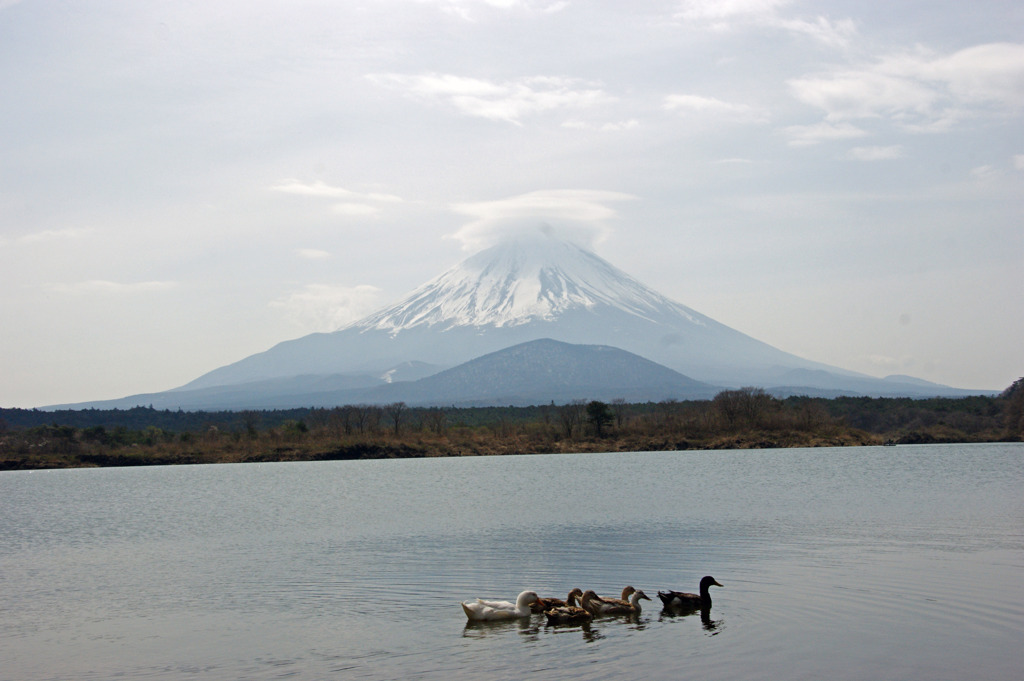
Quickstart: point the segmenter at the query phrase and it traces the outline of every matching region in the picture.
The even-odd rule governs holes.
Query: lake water
[[[570,455],[0,472],[0,680],[57,679],[504,679],[531,676],[555,679],[870,679],[1019,681],[1024,668],[1024,445],[974,445]],[[547,626],[542,615],[511,623],[469,626],[458,601],[478,597],[512,599],[526,587],[562,599],[573,586],[615,596],[628,583],[654,597],[638,618],[598,619],[588,626]],[[668,588],[693,592],[705,573],[720,580],[709,617],[662,614],[655,591]]]

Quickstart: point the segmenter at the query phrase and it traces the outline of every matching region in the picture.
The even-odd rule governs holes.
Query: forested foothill
[[[790,397],[779,399],[756,387],[723,391],[710,400],[636,403],[577,400],[567,404],[526,407],[411,407],[403,403],[263,411],[188,412],[152,409],[55,411],[0,409],[0,469],[326,460],[616,451],[634,451],[1024,441],[1024,379],[1020,379],[998,396],[926,399],[849,397],[830,398]]]

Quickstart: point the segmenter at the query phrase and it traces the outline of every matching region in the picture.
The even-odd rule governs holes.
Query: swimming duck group
[[[497,621],[528,617],[536,613],[543,613],[549,624],[577,624],[589,622],[596,616],[638,615],[642,610],[641,600],[652,600],[643,591],[627,585],[623,590],[620,598],[599,597],[593,590],[572,589],[564,600],[556,598],[542,598],[534,591],[522,591],[514,602],[479,599],[460,603],[469,621]],[[674,591],[659,591],[657,595],[667,610],[702,610],[711,608],[710,586],[724,586],[709,575],[700,580],[699,594]]]

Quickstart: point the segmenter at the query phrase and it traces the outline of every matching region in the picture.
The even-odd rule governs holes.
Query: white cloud
[[[559,0],[555,2],[549,3],[542,7],[541,11],[546,14],[552,14],[563,11],[570,6],[570,2],[567,0]]]
[[[970,103],[991,102],[1016,109],[1024,105],[1024,44],[994,43],[967,48],[946,57],[923,61],[910,67],[911,74],[946,85],[953,96],[961,101]]]
[[[399,203],[404,202],[402,198],[394,195],[375,192],[359,192],[327,184],[320,180],[310,183],[305,183],[295,179],[288,179],[270,188],[275,191],[306,196],[349,199],[390,203]]]
[[[684,0],[680,10],[675,14],[675,18],[689,24],[717,31],[725,31],[748,26],[760,29],[780,30],[810,37],[826,45],[834,47],[845,47],[857,31],[855,22],[850,19],[833,20],[820,15],[811,19],[783,16],[780,12],[791,0]]]
[[[725,28],[730,20],[745,19],[757,19],[764,20],[775,15],[777,9],[787,4],[790,0],[684,0],[681,4],[681,9],[674,15],[680,19],[691,22],[700,23],[707,23],[713,26]]]
[[[575,119],[571,119],[562,123],[562,127],[572,129],[588,131],[607,132],[619,132],[638,128],[641,125],[637,119],[631,119],[623,121],[614,122],[596,123]]]
[[[867,136],[867,132],[849,123],[841,123],[837,124],[826,122],[805,126],[790,126],[786,128],[786,132],[790,137],[790,146],[806,146],[816,144],[825,141],[831,141],[851,139]]]
[[[824,111],[829,121],[885,117],[906,117],[912,114],[922,117],[928,115],[936,103],[938,96],[934,89],[925,84],[902,77],[875,71],[864,70],[839,72],[823,76],[794,79],[788,83],[792,93],[798,100]]]
[[[911,357],[907,356],[900,358],[880,354],[862,355],[858,359],[868,366],[873,367],[875,372],[881,375],[889,375],[911,371],[917,362]]]
[[[359,285],[350,287],[321,284],[309,284],[299,291],[277,298],[269,303],[271,307],[281,310],[292,323],[310,332],[328,332],[336,330],[373,312],[379,307],[381,290],[372,285]]]
[[[331,212],[339,215],[359,217],[361,216],[366,217],[375,215],[379,213],[379,208],[370,204],[360,203],[338,203],[331,206]]]
[[[77,239],[91,234],[95,231],[90,228],[66,228],[68,229],[50,230],[45,230],[21,236],[18,241],[22,243],[30,243],[49,242],[70,239]]]
[[[404,75],[400,74],[375,74],[367,77],[374,83],[400,90],[411,96],[420,99],[446,102],[465,115],[521,125],[524,118],[546,112],[565,109],[589,108],[613,99],[603,91],[577,79],[546,76],[536,76],[501,82],[496,82],[447,74]]]
[[[380,204],[396,204],[405,202],[402,198],[395,195],[377,192],[361,192],[327,184],[322,181],[304,182],[294,179],[287,179],[271,187],[272,190],[289,194],[318,198],[337,199],[345,199],[331,205],[331,211],[338,215],[353,217],[365,217],[374,216],[380,213]]]
[[[305,248],[295,249],[295,254],[302,258],[312,260],[319,260],[331,258],[331,254],[327,251],[318,249]]]
[[[834,47],[846,47],[857,32],[856,23],[849,19],[844,19],[834,22],[823,16],[818,16],[814,20],[796,19],[775,19],[770,25],[792,32],[806,35],[826,45]]]
[[[916,132],[945,130],[963,119],[989,113],[1008,115],[1016,114],[1024,104],[1024,44],[995,43],[968,48],[946,56],[938,56],[922,49],[888,56],[862,67],[839,69],[826,73],[792,79],[787,83],[795,99],[823,111],[827,121],[841,121],[871,118],[886,119],[905,129]]]
[[[1013,165],[1016,170],[1024,170],[1024,154],[1017,154],[1013,156]]]
[[[493,201],[452,204],[451,210],[474,219],[449,237],[462,241],[464,250],[473,251],[482,249],[510,236],[538,229],[556,231],[559,237],[591,246],[605,237],[606,223],[618,214],[605,204],[634,199],[632,195],[615,192],[591,190],[552,190],[538,191]]]
[[[48,285],[49,289],[58,293],[69,295],[123,295],[166,291],[174,288],[179,284],[171,281],[152,281],[129,283],[123,283],[106,280],[89,280],[75,283],[56,283]]]
[[[273,190],[286,193],[308,196],[337,198],[342,197],[347,198],[353,196],[355,193],[343,188],[329,185],[321,181],[317,181],[310,183],[304,183],[298,180],[293,179],[289,179],[271,187]]]
[[[562,11],[569,6],[569,2],[562,0],[557,0],[553,2],[530,2],[526,0],[419,0],[423,2],[435,2],[442,11],[467,21],[474,22],[473,8],[483,6],[499,10],[521,10],[528,14],[550,14]]]
[[[983,165],[970,170],[971,177],[977,181],[984,182],[999,177],[1001,174],[999,170],[990,165]]]
[[[900,145],[893,145],[891,146],[879,146],[857,147],[852,148],[849,153],[849,157],[855,160],[870,161],[887,160],[896,159],[904,157],[904,148]]]
[[[687,114],[706,116],[712,117],[716,120],[728,119],[736,121],[749,122],[767,122],[767,112],[745,104],[730,103],[716,98],[687,94],[673,94],[665,97],[663,107],[667,110]]]

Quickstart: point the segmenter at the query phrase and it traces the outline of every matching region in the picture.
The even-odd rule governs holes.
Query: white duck
[[[463,610],[470,621],[485,621],[506,620],[531,616],[530,604],[540,600],[536,592],[530,591],[523,591],[517,598],[516,602],[486,600],[478,598],[474,601],[466,601],[461,603]]]

